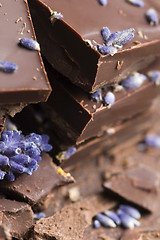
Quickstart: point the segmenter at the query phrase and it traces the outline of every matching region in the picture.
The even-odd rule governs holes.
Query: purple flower
[[[122,224],[121,223],[121,221],[117,214],[115,212],[108,210],[103,213],[110,218],[118,225]]]
[[[125,228],[133,229],[135,226],[140,226],[140,222],[138,221],[134,218],[130,216],[121,210],[117,210],[119,211],[117,213],[121,221],[121,225]]]
[[[144,4],[143,0],[126,0],[127,2],[135,6],[139,7],[143,7],[144,5]]]
[[[124,45],[130,41],[134,38],[134,34],[135,30],[132,28],[126,30],[119,32],[119,33],[115,39],[113,43],[113,46],[120,48],[124,46],[122,45]]]
[[[146,79],[147,81],[147,77],[144,75],[137,72],[133,74],[128,76],[128,77],[121,82],[121,84],[124,88],[129,89],[136,89],[140,87],[144,82]]]
[[[102,45],[98,44],[100,45],[97,45],[97,50],[103,55],[108,55],[108,54],[112,56],[116,53],[117,53],[117,49],[116,48],[112,46],[108,46]]]
[[[93,227],[96,228],[100,228],[101,227],[101,223],[97,220],[95,219],[93,222]]]
[[[118,39],[119,35],[120,37],[121,32],[120,31],[116,31],[118,32],[111,33],[109,37],[108,38],[105,43],[107,47],[108,46],[113,46],[116,39]]]
[[[76,148],[72,146],[73,147],[70,147],[65,151],[60,152],[57,156],[56,154],[56,158],[60,161],[66,160],[70,158],[74,153],[75,155],[75,153],[77,149]]]
[[[158,25],[159,21],[159,17],[157,11],[155,9],[151,8],[150,9],[149,8],[145,14],[146,18],[150,25],[155,26],[153,25]]]
[[[136,208],[126,205],[120,205],[120,208],[118,208],[132,217],[136,219],[140,219],[141,218],[141,214],[140,213]]]
[[[108,0],[98,0],[99,4],[103,6],[104,6],[108,4]]]
[[[23,38],[19,39],[19,41],[20,45],[30,50],[38,50],[39,52],[40,48],[39,43],[31,38]]]
[[[94,218],[100,222],[104,227],[108,227],[115,228],[116,226],[116,225],[112,219],[105,215],[100,213],[98,213]]]
[[[102,36],[104,41],[106,42],[109,37],[111,34],[111,33],[108,27],[103,27],[103,29],[101,31]]]
[[[114,103],[115,101],[115,95],[111,92],[110,91],[107,93],[106,94],[104,97],[104,102],[103,100],[105,107],[107,105],[109,109]]]
[[[91,101],[92,99],[94,102],[98,102],[102,101],[102,89],[100,89],[95,92],[90,94]]]
[[[150,147],[159,148],[160,146],[160,136],[153,134],[149,134],[151,135],[147,135],[144,139],[145,144],[149,146]]]
[[[0,70],[1,70],[6,73],[11,73],[15,72],[18,68],[18,66],[14,63],[3,61],[1,62],[0,63]]]
[[[151,81],[155,83],[156,85],[160,85],[160,71],[149,71],[147,74]]]

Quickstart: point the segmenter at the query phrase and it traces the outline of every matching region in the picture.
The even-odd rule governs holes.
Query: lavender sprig
[[[34,50],[39,51],[40,50],[40,46],[39,43],[31,38],[23,38],[19,39],[19,41],[20,45],[30,50]]]
[[[134,218],[129,215],[120,209],[119,209],[117,213],[121,221],[121,225],[125,228],[134,229],[135,226],[140,226],[140,222],[138,221]]]
[[[147,75],[150,79],[151,81],[155,83],[155,85],[158,85],[156,86],[160,85],[160,71],[149,71],[147,74]]]
[[[99,44],[97,46],[98,51],[103,55],[108,55],[108,54],[112,56],[117,53],[117,49],[115,47],[111,46],[107,46]]]
[[[38,220],[42,218],[45,218],[46,216],[47,215],[43,212],[37,212],[36,214],[35,212],[33,216],[34,220]]]
[[[18,68],[17,64],[5,61],[1,61],[3,62],[0,62],[0,70],[6,73],[11,73],[15,72]]]
[[[149,8],[145,14],[146,18],[150,25],[155,26],[153,25],[158,25],[159,21],[159,17],[157,11],[155,9],[151,8],[150,9]]]
[[[146,79],[147,81],[147,77],[144,75],[137,72],[133,74],[128,76],[128,77],[121,82],[122,86],[127,89],[136,89],[140,87],[144,82]]]
[[[8,180],[13,181],[15,180],[15,174],[19,174],[26,173],[30,175],[35,171],[36,171],[38,167],[38,163],[41,159],[41,156],[44,151],[49,152],[52,148],[52,147],[48,142],[49,138],[45,135],[40,135],[33,133],[29,135],[25,136],[23,135],[21,131],[14,130],[12,131],[4,131],[2,134],[0,142],[0,179],[3,180],[4,178]]]
[[[110,218],[118,225],[122,224],[121,223],[121,221],[117,214],[113,211],[109,210],[105,211],[104,210],[104,214]]]
[[[95,219],[99,221],[104,227],[108,227],[115,228],[116,226],[116,225],[112,219],[105,215],[100,213],[98,213],[95,217]]]
[[[109,37],[111,34],[111,33],[108,27],[103,27],[102,31],[101,29],[101,34],[103,38],[104,41],[106,42]]]
[[[126,205],[120,205],[119,209],[126,213],[132,217],[136,219],[140,219],[141,218],[141,214],[140,213],[136,208]]]
[[[103,6],[106,6],[108,4],[108,0],[98,0],[99,4]]]
[[[108,91],[104,97],[104,101],[103,102],[105,106],[108,106],[108,108],[112,108],[110,107],[114,104],[115,100],[115,95],[111,92],[109,90],[109,93]]]
[[[91,101],[92,99],[94,102],[98,102],[102,101],[102,89],[100,89],[95,92],[90,94]]]
[[[126,0],[127,2],[135,6],[139,7],[143,7],[144,5],[144,4],[143,0]]]
[[[101,226],[101,225],[100,221],[99,221],[95,219],[93,222],[93,227],[96,228],[100,228]]]
[[[69,147],[66,151],[63,151],[56,155],[56,157],[61,163],[61,161],[69,159],[74,153],[75,155],[75,153],[77,149],[76,148],[72,146],[73,147]]]

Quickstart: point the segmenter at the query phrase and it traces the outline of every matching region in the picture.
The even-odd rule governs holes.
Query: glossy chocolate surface
[[[153,27],[149,25],[144,16],[146,11],[151,7],[157,9],[158,13],[159,13],[160,4],[156,1],[146,0],[144,7],[140,8],[134,6],[124,1],[115,0],[109,1],[106,6],[102,6],[95,0],[82,0],[79,5],[79,0],[71,0],[66,4],[65,0],[58,0],[54,1],[50,0],[29,0],[29,2],[38,39],[41,44],[42,52],[47,59],[52,65],[56,69],[65,76],[69,78],[73,83],[80,86],[86,91],[94,91],[103,85],[114,83],[126,77],[129,73],[142,69],[152,61],[156,55],[160,55],[160,42],[159,38],[160,34],[159,25]],[[120,31],[130,28],[135,28],[135,36],[133,40],[127,44],[113,56],[107,55],[103,56],[93,47],[91,47],[86,44],[86,40],[90,40],[93,46],[97,45],[97,43],[102,44],[103,40],[100,31],[105,26],[109,27],[111,32]],[[56,20],[52,17],[55,11],[63,13],[63,18]],[[123,62],[121,69],[117,70],[118,61]],[[140,43],[138,45],[134,43]]]
[[[42,101],[46,101],[48,97],[51,90],[43,64],[41,59],[40,52],[34,51],[29,50],[23,47],[19,46],[19,38],[31,38],[35,39],[35,37],[30,15],[28,7],[27,1],[19,1],[21,0],[14,1],[6,0],[2,0],[0,7],[0,30],[1,34],[0,43],[0,62],[5,61],[14,63],[18,65],[18,70],[13,73],[6,73],[0,70],[0,104],[30,103],[38,102]]]

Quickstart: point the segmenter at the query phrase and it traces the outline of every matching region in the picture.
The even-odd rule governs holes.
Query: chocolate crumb
[[[2,4],[0,2],[0,7],[2,7]]]
[[[30,33],[30,29],[28,29],[27,32]]]
[[[23,20],[23,19],[24,18],[20,17],[14,22],[17,23]]]
[[[134,41],[132,42],[136,45],[141,44],[141,42],[139,41]]]
[[[34,75],[33,80],[37,80],[37,76],[36,78]]]
[[[119,71],[122,67],[122,66],[124,63],[124,61],[118,61],[117,64],[116,69]]]

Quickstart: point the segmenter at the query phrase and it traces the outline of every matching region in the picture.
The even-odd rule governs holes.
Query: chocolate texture
[[[159,49],[160,47],[159,34],[159,25],[153,27],[149,25],[145,18],[145,12],[150,8],[155,8],[159,12],[159,5],[156,1],[146,0],[143,8],[136,8],[125,1],[121,1],[117,0],[109,1],[107,5],[102,7],[96,0],[82,0],[79,7],[79,1],[72,1],[67,4],[67,7],[65,0],[61,1],[41,0],[29,0],[33,22],[35,27],[38,40],[41,44],[41,49],[43,54],[52,65],[54,68],[67,77],[75,84],[81,87],[88,92],[93,92],[104,85],[118,82],[129,75],[132,71],[138,71],[148,65],[156,56],[160,55]],[[96,50],[95,46],[98,44],[103,44],[103,39],[101,35],[102,28],[107,26],[111,32],[121,31],[132,28],[135,28],[135,37],[129,42],[113,56],[107,55],[102,55]],[[62,13],[63,17],[59,14],[57,17],[56,13]],[[89,39],[91,44],[87,43]]]
[[[72,177],[68,174],[66,173],[54,164],[52,163],[52,159],[47,154],[43,154],[42,159],[39,164],[39,168],[30,176],[26,175],[28,174],[23,174],[17,178],[14,182],[3,182],[0,187],[0,191],[6,193],[6,195],[13,198],[13,197],[18,200],[24,201],[28,203],[32,206],[37,204],[44,198],[49,194],[52,189],[62,185],[70,183],[74,181]]]
[[[31,208],[28,204],[12,200],[4,199],[0,199],[0,226],[1,224],[4,228],[4,233],[6,233],[6,235],[10,235],[13,237],[20,239],[25,236],[26,233],[33,224],[33,213]],[[9,240],[9,237],[5,238]]]
[[[46,72],[45,72],[40,53],[39,51],[29,50],[19,45],[19,39],[24,38],[35,39],[35,36],[30,15],[27,1],[19,1],[2,0],[0,10],[0,25],[1,37],[0,44],[1,42],[0,60],[1,62],[5,61],[10,62],[15,64],[19,67],[15,72],[11,73],[0,71],[0,104],[4,106],[4,104],[12,104],[33,103],[42,101],[46,101],[51,91],[51,88],[47,78]]]

